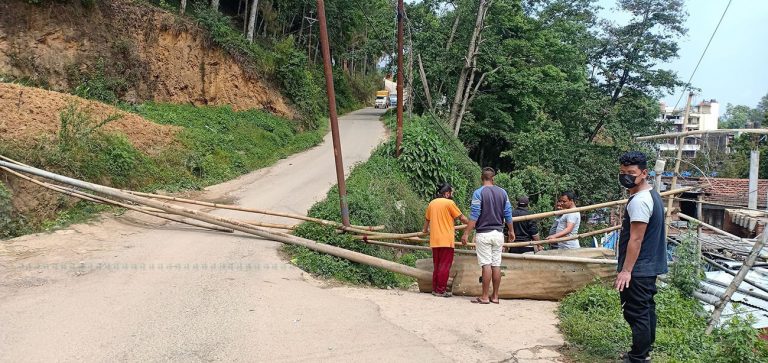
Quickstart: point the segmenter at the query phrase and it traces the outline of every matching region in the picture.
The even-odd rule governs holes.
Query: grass
[[[112,120],[95,120],[87,111],[72,103],[60,116],[61,131],[57,137],[39,140],[33,145],[6,143],[0,144],[0,154],[43,169],[84,180],[116,187],[148,191],[160,189],[171,191],[200,188],[234,178],[247,172],[273,164],[280,159],[318,144],[322,141],[327,127],[301,132],[295,123],[258,110],[236,112],[228,107],[197,107],[193,106],[150,103],[126,108],[156,122],[184,127],[177,137],[175,145],[154,156],[146,155],[139,151],[121,134],[104,132],[100,127]],[[97,208],[61,204],[56,219],[46,220],[32,214],[20,215],[9,209],[10,192],[3,188],[0,192],[0,224],[4,226],[3,238],[53,229],[86,220],[87,216],[103,211]]]
[[[705,335],[707,313],[698,301],[684,296],[680,291],[673,287],[665,287],[660,289],[656,298],[658,319],[657,334],[653,359],[658,362],[765,362],[768,358],[768,345],[758,337],[758,331],[751,328],[751,321],[747,319],[734,318],[728,321],[711,335]],[[570,295],[562,301],[559,308],[560,328],[567,340],[575,348],[570,352],[577,361],[599,362],[613,362],[631,346],[631,331],[622,316],[618,293],[607,286],[594,284]]]

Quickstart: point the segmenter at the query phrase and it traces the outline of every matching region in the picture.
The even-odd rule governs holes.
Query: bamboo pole
[[[737,133],[758,134],[768,135],[768,127],[763,129],[727,129],[705,130],[697,130],[663,134],[655,135],[644,136],[635,138],[636,141],[648,141],[658,139],[663,139],[667,138],[691,136],[697,135],[720,134],[733,134]]]
[[[250,208],[234,205],[214,203],[183,198],[170,196],[126,190],[120,190],[123,192],[139,196],[166,200],[189,204],[205,206],[220,209],[225,209],[269,215],[312,222],[328,226],[332,226],[341,228],[344,227],[342,223],[315,218],[291,213],[266,210],[262,209]],[[353,225],[345,228],[351,228],[356,230],[369,231],[378,231],[384,229],[386,226],[357,226]]]
[[[682,157],[685,137],[681,136],[676,137],[677,147],[675,163],[670,189],[675,188],[677,183]],[[682,130],[683,132],[687,131],[687,128],[690,111],[691,103],[694,93],[693,92],[689,92],[682,125]],[[666,222],[665,231],[667,235],[669,232],[669,228],[674,200],[673,196],[669,196],[667,204],[667,210],[665,215],[667,223]]]
[[[755,262],[762,248],[768,241],[768,233],[764,233],[762,238],[754,245],[748,257],[744,262],[736,275],[733,279],[723,295],[721,300],[716,306],[709,320],[705,332],[708,336],[712,332],[715,326],[719,321],[722,313],[725,307],[730,300],[733,294],[738,288]]]
[[[557,238],[550,240],[546,240],[523,242],[505,243],[504,246],[507,247],[522,247],[555,243],[576,239],[588,237],[613,231],[621,229],[622,226],[618,225],[594,231],[582,233],[575,236],[568,236]]]
[[[619,200],[586,206],[540,213],[532,214],[513,218],[513,222],[517,222],[531,220],[539,219],[571,213],[588,211],[620,205],[628,203],[628,199]],[[662,197],[681,193],[693,189],[692,187],[684,187],[660,193]]]
[[[721,235],[737,240],[741,241],[742,238],[725,231],[702,221],[682,213],[677,213],[678,217],[685,220],[692,222],[697,223],[701,226],[711,230]]]
[[[193,226],[228,233],[233,233],[234,229],[224,228],[212,225],[208,225],[173,217],[135,206],[123,203],[72,189],[59,186],[39,181],[4,167],[0,167],[0,169],[24,180],[54,191],[80,199],[96,203],[104,204],[108,204],[120,207],[159,218]]]
[[[219,209],[228,209],[261,214],[270,215],[300,220],[308,221],[330,226],[343,226],[343,224],[338,222],[324,220],[320,219],[296,214],[241,207],[236,205],[228,205],[208,202],[163,195],[127,190],[119,190],[123,192],[145,197],[168,200],[183,203],[212,207]],[[378,231],[383,230],[386,226],[362,226],[352,225],[351,227],[356,229],[368,231]],[[31,166],[1,155],[0,159],[19,165],[27,167]]]
[[[59,175],[35,168],[21,166],[0,160],[0,166],[41,177],[95,192],[115,198],[149,206],[163,210],[169,213],[195,219],[223,227],[232,229],[271,240],[288,244],[302,246],[314,251],[328,254],[360,263],[423,280],[432,278],[432,273],[402,264],[333,246],[279,232],[274,232],[233,220],[196,210],[189,209],[120,191],[120,190]]]
[[[592,264],[601,264],[616,265],[618,261],[610,259],[596,259],[579,257],[559,256],[547,256],[527,254],[522,254],[502,253],[501,256],[506,259],[529,260],[533,260],[553,262],[566,262]],[[366,243],[389,247],[407,249],[429,251],[432,249],[428,246],[410,245],[385,242],[373,240],[366,240]],[[454,252],[461,254],[476,255],[476,250],[455,249]]]

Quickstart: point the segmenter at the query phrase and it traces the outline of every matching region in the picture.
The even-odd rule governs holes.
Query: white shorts
[[[477,233],[475,239],[478,262],[480,266],[490,265],[493,267],[497,267],[501,266],[501,256],[504,240],[504,234],[499,231],[489,231],[491,232]]]

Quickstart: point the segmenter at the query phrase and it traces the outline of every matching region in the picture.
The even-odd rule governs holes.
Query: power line
[[[691,84],[692,79],[697,71],[710,45],[722,22],[731,4],[732,0],[729,1],[721,16],[717,25],[709,39],[709,40],[698,61],[690,77],[682,91],[680,96],[673,110],[677,108],[683,97],[686,91],[687,91]]]

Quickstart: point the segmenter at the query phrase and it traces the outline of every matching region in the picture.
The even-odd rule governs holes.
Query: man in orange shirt
[[[454,255],[455,225],[455,220],[459,219],[464,223],[468,222],[467,218],[465,217],[452,199],[452,189],[451,185],[447,183],[443,183],[438,188],[435,199],[430,202],[426,210],[423,234],[429,232],[429,239],[433,257],[433,266],[434,266],[432,283],[433,295],[437,296],[450,297],[452,292],[446,291],[448,278]]]

